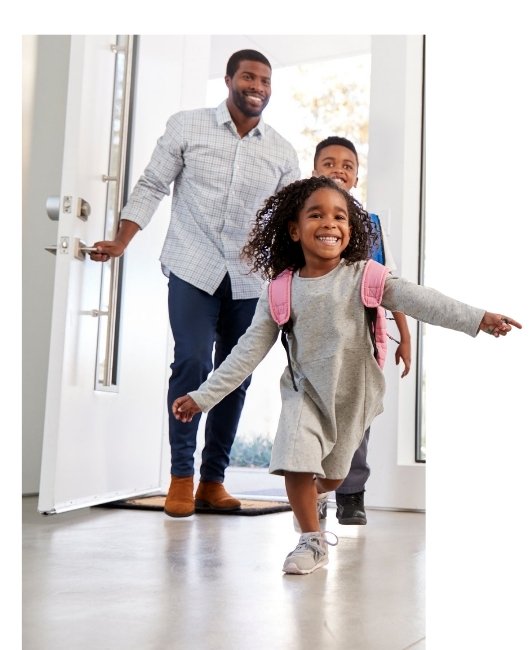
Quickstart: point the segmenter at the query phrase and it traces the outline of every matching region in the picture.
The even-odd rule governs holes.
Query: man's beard
[[[268,97],[264,97],[263,102],[258,106],[254,106],[250,104],[245,96],[245,94],[239,91],[232,89],[232,98],[235,106],[247,117],[259,117],[264,109],[268,103],[269,99]]]

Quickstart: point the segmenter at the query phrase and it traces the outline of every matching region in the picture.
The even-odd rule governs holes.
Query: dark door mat
[[[197,509],[196,514],[214,514],[248,516],[253,516],[269,514],[287,511],[291,510],[290,504],[282,501],[268,501],[244,499],[240,499],[241,503],[241,509],[232,511],[226,511],[201,509]],[[162,511],[163,512],[166,495],[151,496],[119,500],[99,505],[95,507]]]

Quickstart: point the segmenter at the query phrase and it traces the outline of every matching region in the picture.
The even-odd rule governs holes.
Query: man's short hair
[[[354,145],[351,141],[346,138],[338,136],[330,136],[318,143],[315,150],[314,161],[314,168],[316,168],[317,161],[321,150],[326,147],[334,145],[342,146],[349,149],[353,153],[358,165],[358,155],[356,149]]]
[[[233,53],[228,60],[226,70],[226,75],[232,79],[237,70],[241,61],[247,60],[248,61],[256,61],[264,64],[272,70],[271,64],[265,56],[256,50],[250,49],[245,49]]]

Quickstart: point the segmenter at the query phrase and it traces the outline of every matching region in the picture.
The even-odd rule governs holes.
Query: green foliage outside
[[[267,468],[270,463],[272,445],[272,441],[260,435],[252,439],[236,438],[232,447],[230,458],[230,465],[233,467],[252,467]]]

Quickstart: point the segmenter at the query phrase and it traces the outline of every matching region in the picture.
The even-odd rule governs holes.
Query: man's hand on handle
[[[135,222],[124,219],[120,221],[117,233],[113,241],[99,241],[94,243],[92,247],[97,249],[90,252],[90,256],[91,260],[99,262],[106,262],[112,257],[120,257],[123,253],[131,240],[141,228]]]
[[[90,252],[90,256],[91,260],[101,262],[106,262],[112,257],[120,257],[124,252],[126,247],[121,241],[100,241],[94,243],[92,246],[98,250]]]

